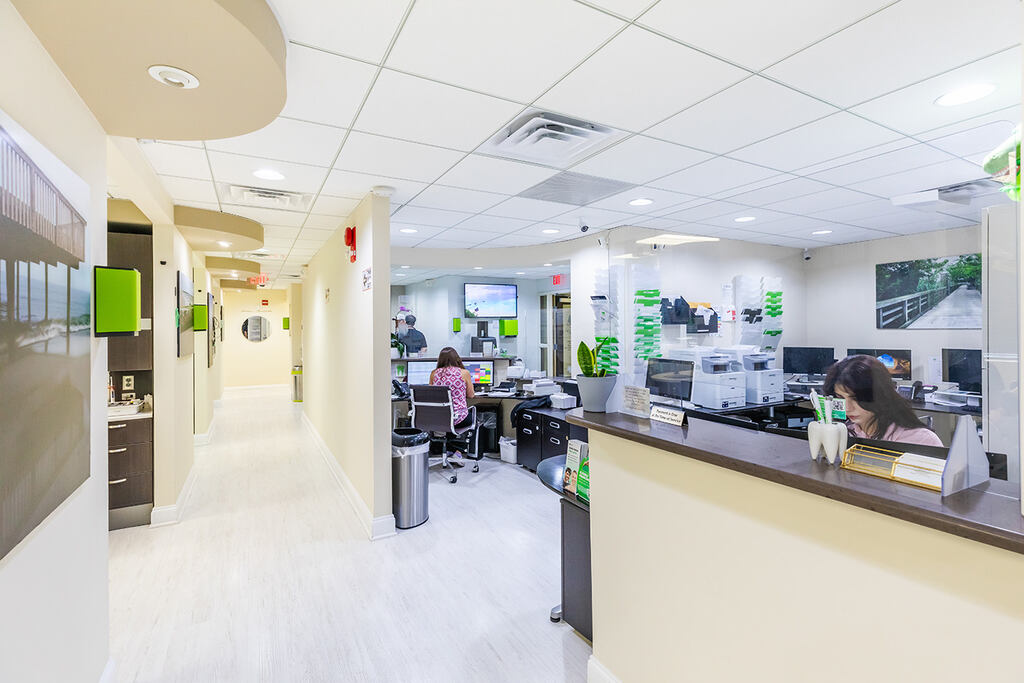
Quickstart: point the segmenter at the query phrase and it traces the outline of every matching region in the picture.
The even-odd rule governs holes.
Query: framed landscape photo
[[[983,313],[982,286],[982,258],[980,252],[962,255],[876,264],[876,296],[875,319],[877,329],[981,329]]]

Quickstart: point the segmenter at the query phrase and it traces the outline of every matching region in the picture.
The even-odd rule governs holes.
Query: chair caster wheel
[[[457,477],[458,476],[454,475],[450,477],[449,478],[450,483],[455,484],[457,481]]]
[[[479,465],[475,465],[472,470],[474,473],[479,472]]]

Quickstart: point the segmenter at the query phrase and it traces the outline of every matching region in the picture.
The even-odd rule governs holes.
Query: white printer
[[[764,404],[782,402],[786,393],[782,370],[775,368],[775,354],[760,352],[756,346],[737,346],[715,349],[719,353],[728,355],[741,363],[745,374],[745,399],[748,404]]]
[[[672,356],[684,360],[691,360],[694,364],[691,402],[699,406],[714,409],[723,409],[741,407],[746,404],[746,374],[738,361],[726,354],[716,353],[713,349],[692,348],[674,352]]]

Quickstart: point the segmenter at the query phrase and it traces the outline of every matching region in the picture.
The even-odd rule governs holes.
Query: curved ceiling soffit
[[[196,140],[232,137],[261,129],[281,112],[286,98],[286,41],[276,17],[265,0],[176,0],[172,3],[137,0],[11,0],[20,13],[109,135],[170,140]],[[192,90],[162,84],[149,75],[150,66],[170,64],[198,77],[199,85]]]
[[[212,277],[224,279],[237,279],[241,276],[246,278],[250,276],[258,276],[261,272],[261,263],[254,261],[227,257],[207,256],[205,267]]]
[[[199,208],[176,205],[174,209],[174,222],[193,250],[217,252],[231,251],[236,252],[251,251],[262,248],[264,243],[264,227],[259,222],[233,214]]]

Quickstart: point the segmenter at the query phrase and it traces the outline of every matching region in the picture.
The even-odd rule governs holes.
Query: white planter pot
[[[399,349],[395,347],[391,347],[391,357],[392,359],[396,359],[400,358]]]
[[[577,382],[584,411],[593,412],[606,412],[606,405],[616,385],[617,375],[608,375],[604,377],[587,377],[583,375],[576,375]]]

